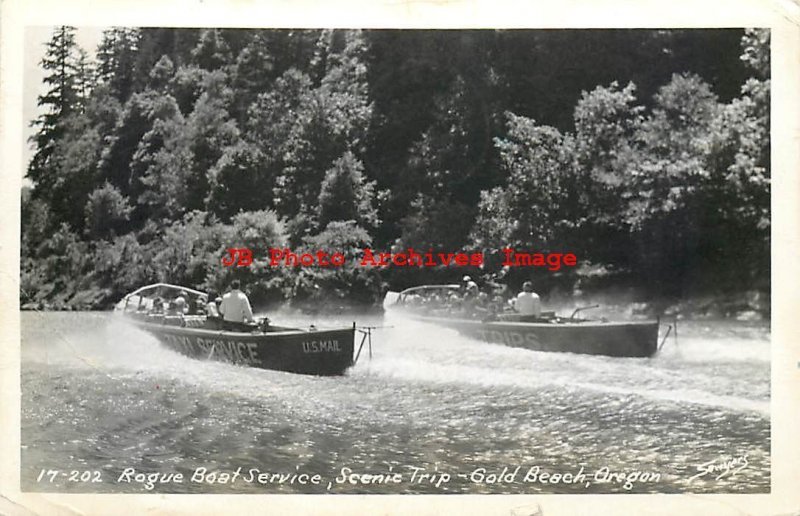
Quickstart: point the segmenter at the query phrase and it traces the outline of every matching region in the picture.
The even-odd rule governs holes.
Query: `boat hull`
[[[650,357],[656,353],[659,327],[658,322],[653,321],[639,322],[616,322],[546,323],[492,321],[486,322],[463,319],[452,319],[437,317],[427,317],[414,315],[414,319],[451,328],[466,336],[486,342],[524,348],[537,351],[562,352],[619,357]]]
[[[223,361],[236,364],[295,373],[317,375],[342,375],[353,363],[354,335],[355,329],[309,331],[301,330],[248,333],[172,326],[129,319],[135,326],[153,336],[166,347],[190,357]]]

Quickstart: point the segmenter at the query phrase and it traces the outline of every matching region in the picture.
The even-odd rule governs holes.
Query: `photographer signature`
[[[733,476],[743,470],[748,466],[747,454],[720,462],[714,461],[710,461],[695,467],[698,473],[689,478],[690,481],[709,475],[715,475],[715,480],[719,480],[728,476]]]

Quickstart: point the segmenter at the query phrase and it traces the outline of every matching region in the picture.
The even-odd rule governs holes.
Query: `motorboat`
[[[597,306],[578,308],[568,317],[557,316],[554,312],[546,312],[537,317],[521,315],[512,311],[473,306],[465,308],[458,284],[426,285],[412,287],[401,292],[388,292],[384,300],[384,308],[388,311],[399,311],[416,320],[451,328],[466,336],[486,342],[524,348],[538,351],[563,352],[620,357],[651,357],[658,351],[659,321],[614,321],[578,317],[578,313]]]
[[[214,300],[209,300],[207,293],[186,287],[164,283],[157,283],[142,287],[126,295],[115,307],[115,312],[137,328],[153,336],[163,345],[189,357],[224,361],[241,365],[312,375],[341,375],[354,364],[354,345],[356,326],[330,329],[306,328],[279,326],[264,318],[250,324],[225,321],[218,317],[210,316],[203,307]],[[176,307],[171,301],[179,297],[186,297],[186,308]]]

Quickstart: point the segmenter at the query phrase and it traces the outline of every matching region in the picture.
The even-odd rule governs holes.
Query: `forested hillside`
[[[27,176],[33,186],[22,191],[21,304],[104,308],[135,287],[158,280],[220,290],[236,275],[244,281],[256,303],[292,299],[370,305],[379,300],[383,289],[421,281],[446,281],[464,273],[454,269],[397,270],[359,267],[353,258],[342,268],[268,267],[268,248],[341,250],[354,258],[365,248],[486,252],[487,267],[469,272],[485,279],[498,273],[491,254],[501,248],[576,253],[581,267],[558,272],[517,268],[505,277],[514,285],[532,276],[543,290],[623,284],[634,287],[646,297],[676,299],[699,295],[770,290],[769,32],[752,30],[286,30],[115,28],[107,30],[97,50],[77,47],[74,27],[54,29],[43,60],[47,93],[42,96]],[[257,261],[248,268],[225,268],[219,263],[228,247],[250,247]]]

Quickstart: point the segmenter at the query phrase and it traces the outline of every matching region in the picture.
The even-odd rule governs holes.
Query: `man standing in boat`
[[[253,322],[253,315],[250,303],[245,293],[240,290],[240,280],[234,280],[231,284],[231,290],[223,296],[222,301],[218,309],[223,318],[226,323],[248,323]]]
[[[538,317],[541,315],[541,304],[539,296],[533,291],[533,286],[531,281],[525,281],[523,284],[522,290],[513,301],[513,307],[520,315]]]

